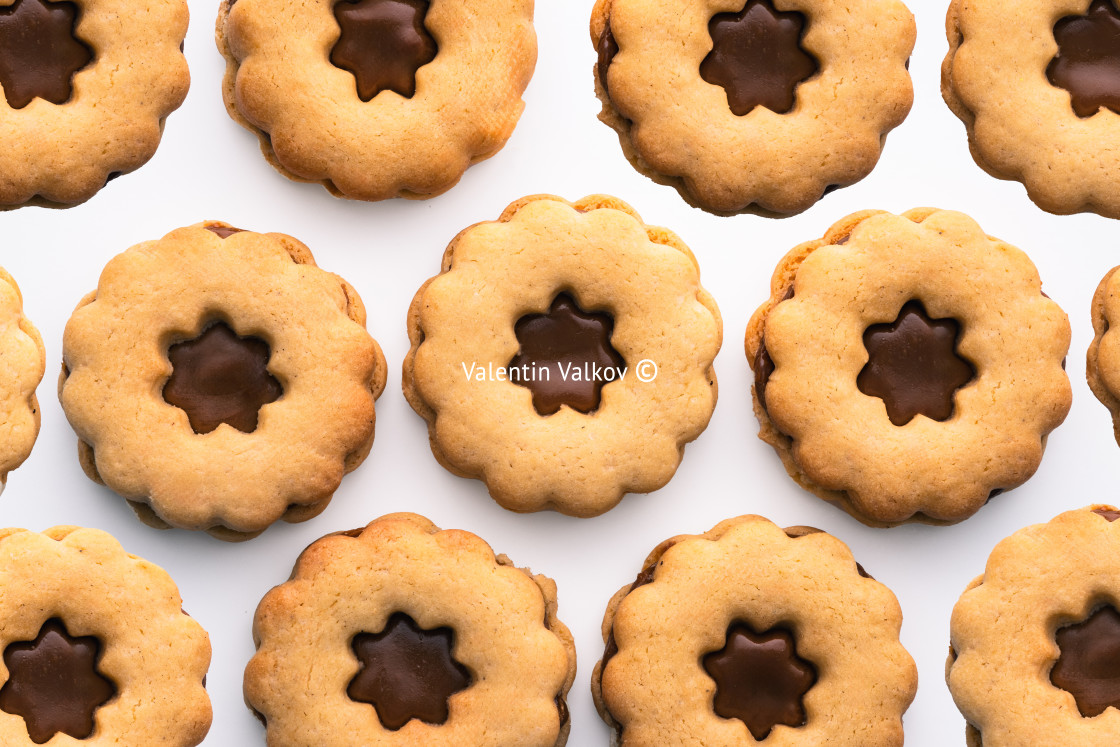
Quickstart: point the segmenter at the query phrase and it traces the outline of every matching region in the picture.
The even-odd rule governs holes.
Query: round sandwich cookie
[[[887,133],[905,120],[914,98],[907,66],[917,33],[912,15],[900,0],[863,0],[856,4],[834,0],[597,0],[590,21],[591,42],[596,47],[595,88],[603,107],[599,118],[617,132],[624,154],[637,170],[659,183],[675,187],[687,203],[720,216],[748,212],[775,217],[802,212],[832,190],[855,183],[871,173],[881,154]]]
[[[209,639],[202,627],[182,610],[182,599],[172,579],[158,566],[125,552],[113,537],[99,530],[60,526],[39,533],[18,529],[0,529],[0,711],[0,742],[7,747],[81,744],[90,747],[193,747],[203,742],[213,717],[204,682],[211,655]]]
[[[601,717],[612,729],[612,744],[627,747],[770,744],[811,747],[897,747],[903,744],[902,716],[916,694],[917,673],[913,660],[900,643],[901,610],[890,589],[870,578],[841,541],[809,526],[782,529],[758,515],[728,519],[702,535],[680,535],[660,543],[647,558],[634,583],[623,587],[610,601],[603,622],[604,653],[592,676],[592,693]]]
[[[550,509],[577,516],[599,515],[617,504],[626,492],[649,492],[664,486],[678,469],[685,445],[705,430],[718,397],[713,362],[722,342],[722,321],[713,298],[701,287],[696,259],[679,238],[666,229],[645,225],[631,207],[611,196],[595,195],[573,203],[541,194],[512,203],[497,221],[479,223],[461,232],[445,251],[441,273],[424,284],[413,299],[407,323],[412,346],[403,366],[403,390],[414,410],[428,421],[431,448],[437,460],[456,475],[484,480],[493,498],[505,508],[523,512]]]
[[[333,534],[316,541],[301,554],[290,579],[268,593],[257,608],[252,632],[258,649],[245,670],[245,700],[266,726],[268,744],[279,747],[410,747],[417,744],[438,747],[563,747],[570,727],[565,699],[574,677],[576,662],[573,638],[557,617],[556,585],[546,577],[518,568],[471,532],[440,529],[419,515],[403,513],[384,516],[361,529]]]
[[[771,296],[753,315],[746,332],[746,354],[755,375],[753,393],[760,438],[775,448],[791,477],[803,487],[871,526],[890,526],[909,521],[946,525],[968,518],[993,497],[1026,481],[1039,466],[1048,434],[1063,421],[1071,406],[1071,387],[1063,365],[1070,341],[1069,321],[1059,306],[1042,292],[1037,270],[1024,252],[986,234],[970,217],[956,212],[920,208],[898,216],[876,211],[857,212],[833,225],[823,238],[794,247],[780,262],[771,281]]]
[[[5,147],[0,150],[0,210],[30,204],[48,207],[66,207],[88,200],[111,179],[139,168],[153,156],[160,142],[165,118],[182,104],[191,81],[182,49],[189,19],[186,0],[7,0],[0,9],[0,127],[5,135]]]
[[[79,441],[79,460],[88,477],[125,497],[145,523],[161,528],[202,529],[223,540],[248,540],[278,520],[301,522],[323,511],[344,475],[357,467],[369,453],[374,435],[374,402],[385,386],[386,367],[380,349],[365,329],[365,309],[355,290],[343,279],[316,266],[308,247],[287,235],[254,233],[211,221],[175,230],[162,239],[139,244],[112,259],[103,272],[97,289],[83,298],[65,328],[59,398]]]
[[[1090,211],[1120,219],[1120,155],[1109,145],[1120,136],[1120,6],[1111,0],[952,0],[947,19],[949,50],[942,67],[942,92],[947,104],[967,127],[970,150],[977,164],[994,177],[1023,182],[1029,198],[1045,211],[1060,214]]]
[[[1048,744],[1112,747],[1120,734],[1120,522],[1120,511],[1111,506],[1098,505],[1061,514],[1047,523],[1030,526],[1001,541],[992,552],[983,574],[970,583],[954,608],[951,620],[951,647],[946,669],[947,684],[965,720],[968,747],[1019,747]]]
[[[531,0],[223,0],[217,21],[216,42],[226,61],[223,95],[230,117],[257,136],[266,159],[283,175],[293,180],[319,183],[336,196],[370,201],[398,197],[421,199],[440,194],[455,185],[468,167],[497,153],[510,137],[524,107],[522,97],[535,67],[537,53]]]
[[[35,391],[45,372],[45,352],[41,336],[23,312],[23,300],[16,282],[4,269],[0,268],[0,384],[0,491],[2,491],[9,472],[23,463],[30,454],[38,435],[40,424],[40,411]]]

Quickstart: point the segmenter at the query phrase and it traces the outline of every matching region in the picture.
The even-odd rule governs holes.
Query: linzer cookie
[[[3,373],[0,377],[0,491],[2,491],[9,472],[23,463],[30,454],[39,432],[41,415],[35,391],[45,372],[45,352],[40,334],[23,312],[23,300],[16,282],[4,269],[0,267],[0,360],[3,366]]]
[[[856,213],[834,224],[823,238],[796,246],[778,265],[771,283],[771,297],[756,312],[747,327],[746,354],[755,375],[754,402],[762,439],[774,447],[794,481],[872,526],[889,526],[909,521],[947,525],[971,516],[993,496],[1024,483],[1039,466],[1047,435],[1063,421],[1071,404],[1071,388],[1063,367],[1071,336],[1067,315],[1042,292],[1038,272],[1024,252],[986,235],[970,217],[953,212],[919,208],[899,216],[875,211]]]
[[[1113,746],[1120,731],[1120,547],[1120,512],[1110,506],[1096,506],[1061,514],[1048,523],[1030,526],[1001,541],[992,552],[983,574],[970,583],[953,610],[951,622],[951,648],[946,671],[948,687],[967,722],[966,733],[969,747],[1014,747],[1049,744]]]
[[[442,531],[416,514],[393,514],[376,520],[363,529],[328,535],[304,550],[289,580],[268,593],[257,608],[253,629],[257,651],[245,669],[245,700],[265,724],[268,744],[290,747],[349,747],[353,745],[470,745],[474,747],[559,747],[566,743],[570,726],[565,699],[575,674],[575,650],[571,635],[557,616],[556,586],[551,579],[518,568],[475,535],[459,530]]]
[[[556,197],[537,195],[512,203],[497,221],[479,223],[461,232],[445,251],[441,273],[423,285],[414,298],[407,323],[412,346],[403,366],[403,390],[414,410],[428,421],[431,448],[437,460],[455,474],[484,480],[494,500],[514,511],[552,509],[575,516],[593,516],[612,508],[626,492],[648,492],[662,487],[674,475],[686,444],[699,436],[711,417],[717,394],[713,362],[722,342],[722,321],[713,299],[700,284],[696,259],[678,237],[663,228],[646,226],[628,204],[601,194],[570,203]]]
[[[1087,352],[1086,373],[1089,385],[1093,392],[1112,414],[1115,436],[1120,444],[1120,340],[1117,335],[1120,322],[1120,276],[1115,267],[1107,273],[1098,286],[1093,298],[1091,313],[1095,336]]]
[[[949,50],[942,67],[942,93],[951,110],[966,124],[972,156],[991,176],[1023,182],[1031,200],[1043,209],[1059,215],[1089,210],[1112,218],[1120,218],[1120,155],[1108,145],[1120,136],[1120,11],[1112,0],[952,0],[947,19]]]
[[[55,527],[41,534],[20,529],[0,529],[0,649],[4,665],[0,669],[0,741],[7,747],[29,747],[46,743],[102,745],[192,747],[201,743],[211,725],[211,708],[204,684],[212,650],[205,630],[183,611],[178,589],[164,570],[123,550],[116,540],[102,531],[72,527]]]
[[[658,545],[646,560],[634,583],[623,587],[609,602],[602,628],[606,649],[592,676],[592,693],[600,715],[614,732],[612,743],[624,747],[754,744],[760,742],[809,747],[895,747],[903,744],[902,716],[916,695],[917,675],[914,662],[898,640],[902,614],[894,594],[865,573],[842,542],[824,532],[806,527],[780,528],[759,516],[744,516],[722,522],[706,534],[676,536]]]
[[[815,0],[597,0],[591,18],[591,41],[599,53],[595,73],[596,92],[603,105],[600,119],[617,131],[625,156],[637,170],[657,182],[675,187],[687,203],[722,216],[746,211],[778,217],[803,211],[834,189],[852,184],[867,176],[878,162],[887,133],[903,122],[914,100],[907,65],[916,34],[913,16],[899,0],[865,0],[857,4]]]
[[[0,9],[0,128],[5,134],[5,146],[0,152],[0,208],[32,204],[61,208],[88,200],[112,178],[139,168],[153,156],[161,138],[165,118],[183,102],[189,85],[189,73],[181,48],[187,28],[188,10],[184,0],[80,0],[56,2],[49,0],[15,0]]]
[[[229,116],[258,136],[265,158],[289,179],[320,183],[334,195],[355,199],[426,198],[451,189],[470,165],[494,155],[509,139],[524,107],[522,96],[536,64],[536,39],[532,24],[534,0],[264,0],[226,0],[221,4],[216,33],[218,47],[227,62],[223,93]]]
[[[204,530],[224,540],[249,539],[277,520],[304,521],[323,511],[344,474],[356,468],[370,451],[374,430],[374,401],[384,388],[386,369],[379,347],[365,330],[365,310],[355,290],[340,277],[317,268],[308,248],[290,236],[242,231],[220,223],[208,222],[174,231],[162,239],[139,244],[113,259],[103,272],[97,290],[84,297],[65,328],[59,396],[67,416],[79,438],[79,461],[89,477],[123,495],[146,524]]]

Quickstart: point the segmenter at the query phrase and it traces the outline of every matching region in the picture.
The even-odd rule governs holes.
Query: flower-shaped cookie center
[[[1076,114],[1082,118],[1094,115],[1104,106],[1120,114],[1120,13],[1110,0],[1094,0],[1086,14],[1081,16],[1068,16],[1060,19],[1054,28],[1054,36],[1060,50],[1047,67],[1047,76],[1051,84],[1066,90],[1071,94],[1071,104]]]
[[[409,616],[403,613],[395,613],[390,617],[384,630],[376,634],[360,633],[353,638],[352,647],[361,667],[348,686],[347,693],[352,700],[373,705],[381,722],[388,729],[397,731],[413,718],[432,724],[445,724],[449,715],[449,699],[453,694],[469,687],[472,681],[469,671],[452,656],[454,631],[446,627],[424,630]]]
[[[9,644],[2,655],[10,677],[0,691],[0,710],[23,717],[29,735],[36,744],[43,744],[60,732],[77,739],[86,739],[94,731],[94,712],[116,695],[116,688],[112,682],[96,670],[101,645],[96,637],[71,637],[60,619],[52,619],[45,622],[34,640]]]
[[[48,2],[44,0],[17,0],[12,5],[0,9],[0,82],[9,106],[20,110],[38,96],[54,104],[63,104],[72,97],[72,76],[92,61],[92,52],[75,34],[77,7],[73,2]]]
[[[703,656],[703,667],[715,681],[717,686],[714,700],[714,711],[722,718],[743,720],[755,740],[765,740],[775,725],[801,726],[807,721],[802,698],[816,681],[816,671],[812,665],[797,655],[795,641],[791,632],[780,627],[758,634],[743,623],[734,623],[729,627],[724,649]]]
[[[920,302],[915,300],[906,303],[893,323],[871,325],[866,329],[863,339],[869,358],[857,379],[857,387],[865,394],[884,400],[890,421],[897,426],[905,425],[920,413],[934,420],[944,421],[952,417],[955,392],[974,378],[974,368],[956,352],[961,325],[954,319],[931,319]]]
[[[588,313],[582,310],[570,295],[562,293],[556,297],[547,313],[522,316],[516,323],[514,332],[521,347],[508,366],[510,380],[531,390],[533,405],[539,415],[554,415],[564,404],[584,414],[599,409],[602,387],[623,377],[625,361],[610,342],[614,321],[609,313]]]
[[[1081,715],[1087,718],[1097,716],[1110,707],[1120,708],[1120,612],[1110,605],[1106,605],[1089,616],[1085,621],[1059,629],[1054,637],[1061,652],[1051,671],[1051,682],[1057,687],[1071,693],[1074,697]]]
[[[429,7],[428,0],[342,0],[334,5],[334,14],[342,32],[330,55],[330,63],[355,75],[359,99],[369,101],[384,90],[391,90],[409,99],[415,94],[417,70],[434,59],[438,50],[436,42],[423,24]]]
[[[700,65],[701,78],[709,83],[723,87],[726,91],[730,109],[736,116],[745,116],[758,105],[780,114],[789,112],[794,107],[796,87],[802,82],[816,74],[819,68],[818,62],[800,46],[807,20],[800,12],[778,12],[769,0],[749,0],[741,12],[715,14],[708,24],[714,47]]]
[[[259,409],[264,405],[275,401],[284,393],[281,385],[268,371],[270,349],[265,341],[255,337],[240,337],[223,321],[209,326],[196,338],[171,345],[167,353],[173,369],[163,389],[163,398],[170,404],[182,409],[187,413],[192,429],[199,434],[209,433],[224,423],[248,434],[257,429]]]

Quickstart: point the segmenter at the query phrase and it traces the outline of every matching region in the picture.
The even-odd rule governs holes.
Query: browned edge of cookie
[[[565,747],[571,728],[571,720],[566,698],[574,682],[577,660],[574,639],[569,629],[558,617],[557,585],[553,579],[542,574],[534,574],[528,567],[518,567],[506,554],[495,554],[495,562],[501,566],[514,568],[529,577],[540,590],[545,606],[544,626],[559,639],[566,652],[568,664],[568,672],[555,701],[560,722],[560,729],[554,747]],[[288,581],[294,580],[305,555],[321,541],[336,536],[358,538],[367,527],[377,522],[395,517],[406,517],[414,521],[409,514],[390,514],[376,519],[365,527],[333,532],[313,542],[302,550],[293,566]],[[261,639],[255,614],[252,632],[255,651],[260,649]],[[244,702],[257,719],[267,728],[267,718],[256,710],[246,697]],[[439,527],[429,522],[424,527],[428,535],[444,531]]]
[[[1013,174],[1001,172],[995,169],[980,154],[974,137],[975,113],[970,110],[957,94],[952,80],[955,58],[964,40],[963,32],[960,25],[961,0],[952,0],[946,14],[946,33],[948,44],[948,50],[941,66],[941,91],[943,99],[949,108],[965,126],[970,154],[973,160],[984,172],[993,177],[1002,180],[1016,181],[1017,177]]]
[[[632,122],[617,111],[604,84],[600,79],[597,60],[593,65],[593,74],[596,94],[602,106],[598,119],[616,131],[625,158],[635,170],[658,184],[674,188],[685,202],[691,206],[717,216],[729,217],[741,214],[750,214],[771,218],[789,217],[797,213],[775,212],[753,203],[740,210],[730,211],[721,211],[699,204],[692,196],[687,180],[683,177],[664,174],[656,170],[644,160],[633,145],[631,138]],[[609,27],[610,8],[613,0],[597,0],[592,12],[590,23],[591,46],[597,50],[600,38]]]
[[[492,222],[504,223],[510,221],[516,213],[529,204],[539,200],[550,200],[562,203],[582,213],[600,209],[618,210],[631,216],[643,226],[651,242],[676,249],[687,256],[699,274],[699,266],[695,256],[676,234],[662,227],[646,225],[634,209],[618,198],[601,194],[590,195],[572,203],[556,195],[538,194],[524,197],[510,204],[495,221],[480,221],[460,231],[451,241],[443,254],[440,272],[423,283],[414,296],[407,315],[407,325],[410,347],[402,365],[402,387],[404,395],[413,410],[427,421],[431,451],[439,464],[452,474],[463,478],[480,479],[482,475],[461,470],[447,459],[439,445],[436,436],[437,413],[421,396],[416,389],[414,379],[414,361],[416,352],[425,339],[425,333],[420,322],[420,314],[428,284],[452,269],[454,252],[461,238],[477,226]],[[722,339],[722,318],[712,295],[701,288],[696,299],[712,313],[718,324]],[[714,396],[718,397],[718,385],[713,362],[705,373],[710,383]],[[683,457],[686,441],[678,444],[678,453]]]
[[[222,97],[227,113],[233,120],[258,138],[260,150],[269,164],[287,178],[295,182],[319,184],[336,196],[343,196],[329,180],[320,181],[303,178],[289,171],[280,164],[272,147],[270,134],[254,124],[242,115],[236,104],[236,78],[241,63],[234,55],[227,40],[226,29],[231,8],[236,0],[222,0],[215,25],[215,43],[226,64],[222,81]]]
[[[611,746],[620,744],[624,726],[614,718],[607,707],[602,694],[602,678],[606,665],[618,651],[613,632],[615,616],[624,599],[635,590],[656,580],[656,573],[665,553],[675,545],[683,541],[695,539],[717,541],[733,527],[745,521],[760,519],[767,521],[764,516],[746,515],[721,522],[707,532],[697,535],[682,534],[672,537],[658,544],[646,558],[634,582],[623,586],[609,600],[601,626],[601,633],[604,643],[604,653],[593,669],[590,684],[594,703],[599,716],[611,729]],[[824,532],[812,526],[795,525],[783,528],[787,536],[793,539]],[[856,571],[863,578],[872,579],[857,562]]]
[[[1110,391],[1101,377],[1099,369],[1099,349],[1101,341],[1109,329],[1109,322],[1105,317],[1105,304],[1108,293],[1108,285],[1113,275],[1120,267],[1115,267],[1106,274],[1096,288],[1091,305],[1091,320],[1094,331],[1094,337],[1087,350],[1086,357],[1086,376],[1089,387],[1097,398],[1111,413],[1116,441],[1120,444],[1120,398],[1117,393]]]
[[[46,354],[45,347],[41,335],[26,315],[21,312],[18,324],[19,330],[32,339],[38,350],[41,366],[45,366]],[[26,401],[33,415],[36,438],[41,426],[41,409],[38,402],[36,385],[32,390]],[[4,268],[0,267],[0,282],[7,282],[19,297],[22,310],[23,298],[22,293],[16,281]],[[0,472],[0,490],[7,477],[8,472]],[[20,465],[12,465],[12,470]]]
[[[319,501],[307,504],[291,504],[279,518],[287,523],[299,523],[315,517],[325,510],[334,493]],[[328,273],[338,281],[347,301],[345,312],[350,319],[365,328],[366,324],[366,309],[355,289],[345,280],[336,274]],[[308,247],[286,234],[268,233],[269,237],[281,244],[296,264],[317,266]],[[98,485],[107,485],[97,470],[94,447],[80,438],[77,445],[79,463],[87,477]],[[146,502],[125,499],[140,521],[151,527],[162,530],[173,528]],[[369,389],[375,401],[383,393],[387,380],[387,367],[379,344],[374,339],[375,365]],[[250,532],[241,531],[222,525],[215,525],[204,530],[213,537],[229,542],[247,541],[260,535],[265,529]],[[344,474],[348,474],[360,465],[372,449],[375,428],[371,428],[369,438],[344,458]],[[70,372],[64,360],[61,366],[57,389],[59,398]],[[202,228],[236,228],[222,221],[208,220],[195,225]],[[94,290],[84,296],[75,307],[75,312],[96,300],[98,292]]]

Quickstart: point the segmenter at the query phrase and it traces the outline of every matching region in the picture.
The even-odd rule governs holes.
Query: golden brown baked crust
[[[746,354],[754,370],[763,345],[776,367],[765,388],[765,402],[753,391],[761,438],[775,448],[789,473],[800,485],[872,526],[889,526],[908,521],[945,524],[963,520],[983,506],[993,491],[1014,488],[1033,475],[1041,459],[1047,435],[1063,421],[1071,404],[1071,387],[1062,366],[1070,341],[1069,321],[1058,305],[1043,294],[1037,271],[1024,252],[986,235],[974,221],[961,213],[920,208],[899,216],[873,211],[859,212],[836,223],[822,239],[796,246],[779,264],[771,282],[771,298],[756,311],[747,328]],[[862,338],[869,325],[894,321],[905,302],[918,298],[935,318],[956,318],[961,325],[958,349],[977,369],[973,380],[955,392],[952,416],[943,422],[919,415],[902,427],[892,424],[882,400],[857,389],[857,377],[869,358]]]
[[[89,476],[128,499],[142,520],[154,526],[204,529],[224,540],[249,539],[278,519],[301,522],[323,511],[344,474],[356,468],[370,451],[374,429],[374,401],[384,388],[386,371],[380,348],[365,330],[365,311],[354,289],[339,277],[316,267],[308,248],[290,236],[239,231],[223,239],[210,229],[226,226],[213,221],[173,231],[161,240],[142,243],[117,256],[104,270],[97,290],[82,300],[65,328],[59,398],[78,436],[81,464]],[[172,370],[167,350],[174,341],[192,339],[214,320],[225,321],[241,334],[260,337],[272,348],[267,370],[283,384],[283,396],[260,408],[256,429],[246,433],[223,423],[209,433],[196,433],[183,410],[166,402],[161,392]]]
[[[857,4],[827,0],[777,0],[777,9],[803,12],[809,22],[802,44],[819,62],[819,72],[798,86],[793,110],[780,115],[760,105],[743,117],[730,110],[725,90],[702,79],[699,66],[714,45],[707,26],[715,13],[741,11],[742,0],[598,0],[591,15],[591,44],[596,47],[608,26],[620,49],[610,64],[606,86],[595,66],[595,90],[603,105],[600,119],[617,132],[625,156],[638,171],[659,183],[674,187],[689,204],[720,216],[749,212],[775,217],[801,212],[817,202],[828,189],[853,184],[869,174],[878,161],[888,132],[903,122],[913,103],[913,89],[906,66],[917,35],[912,13],[898,0],[865,0]]]
[[[332,64],[329,56],[341,33],[328,0],[223,0],[217,21],[216,42],[227,63],[222,92],[230,117],[259,137],[262,152],[275,169],[292,180],[319,183],[336,196],[365,200],[380,200],[396,197],[421,199],[437,195],[454,186],[468,166],[495,154],[508,141],[524,107],[521,97],[534,71],[537,49],[533,21],[534,0],[432,0],[423,23],[440,45],[434,60],[416,70],[416,93],[410,99],[386,89],[367,102],[359,98],[353,74]]]
[[[572,683],[576,664],[574,644],[567,628],[556,617],[556,585],[548,578],[519,569],[473,534],[459,530],[441,530],[417,514],[400,513],[384,516],[358,531],[326,536],[302,552],[290,580],[269,592],[257,608],[253,629],[257,652],[245,668],[245,701],[266,721],[268,744],[290,747],[409,746],[413,745],[563,747],[570,727],[563,701]],[[410,718],[398,731],[385,728],[373,706],[349,699],[346,689],[361,667],[350,646],[356,633],[381,631],[392,614],[405,613],[425,630],[448,626],[454,630],[453,657],[474,675],[470,686],[450,696],[448,719],[440,725]]]
[[[188,25],[188,7],[185,0],[70,0],[78,6],[77,36],[92,50],[92,61],[73,76],[71,99],[57,105],[38,97],[21,109],[14,109],[0,95],[0,129],[5,133],[6,147],[0,150],[0,208],[21,206],[66,207],[88,200],[114,176],[136,170],[152,157],[160,143],[165,118],[183,103],[191,79],[181,47]]]
[[[1116,512],[1113,507],[1097,505],[1064,513],[1047,523],[1025,527],[1000,542],[991,553],[983,575],[972,582],[955,605],[951,620],[951,650],[946,672],[947,683],[957,705],[967,721],[969,744],[987,747],[1015,747],[1038,744],[1062,744],[1104,747],[1115,743],[1120,723],[1120,712],[1111,707],[1096,717],[1083,718],[1072,694],[1052,684],[1051,671],[1061,652],[1054,634],[1061,627],[1082,621],[1103,604],[1120,605],[1120,524],[1095,513],[1094,509]]]
[[[149,747],[156,744],[171,747],[192,747],[201,743],[211,725],[212,711],[203,682],[212,656],[209,638],[200,625],[182,610],[182,599],[172,579],[158,566],[125,552],[114,538],[100,530],[61,526],[39,533],[18,529],[0,530],[0,587],[6,600],[0,620],[0,652],[12,643],[33,640],[43,624],[51,618],[60,618],[73,636],[96,636],[102,645],[97,669],[115,685],[117,696],[95,710],[94,732],[79,744],[95,747]],[[0,742],[9,747],[33,746],[22,716],[0,711]],[[78,743],[65,735],[50,740],[51,744]],[[0,662],[0,680],[8,681],[9,671]]]
[[[892,592],[863,574],[845,544],[824,532],[787,532],[758,515],[728,519],[702,535],[682,535],[662,542],[647,559],[637,583],[623,588],[610,602],[602,626],[609,653],[592,674],[592,692],[601,715],[614,731],[614,744],[630,747],[755,743],[742,720],[718,717],[712,705],[717,683],[696,663],[707,653],[722,648],[730,624],[743,621],[759,632],[782,624],[794,629],[798,654],[813,662],[820,677],[805,695],[806,721],[801,727],[775,726],[769,738],[781,745],[879,747],[903,744],[902,715],[916,694],[917,674],[914,662],[898,640],[903,615]]]
[[[970,151],[977,164],[993,177],[1023,182],[1029,198],[1043,210],[1061,215],[1089,210],[1111,218],[1120,218],[1120,155],[1108,145],[1120,137],[1120,115],[1106,108],[1089,117],[1079,117],[1072,108],[1070,92],[1049,83],[1046,70],[1058,51],[1053,28],[1062,17],[1085,14],[1092,0],[952,0],[946,22],[949,49],[942,66],[942,94],[949,107],[967,127]]]
[[[457,475],[482,479],[498,503],[514,511],[553,509],[576,516],[595,516],[613,507],[628,492],[648,492],[663,486],[674,475],[686,444],[700,435],[710,419],[717,395],[713,361],[722,341],[722,322],[713,298],[700,286],[697,261],[679,238],[663,228],[646,226],[629,206],[613,197],[597,195],[572,203],[546,194],[513,202],[497,221],[479,223],[458,234],[445,253],[441,273],[420,287],[410,308],[408,324],[412,347],[403,365],[403,390],[414,410],[428,421],[432,451],[441,464]],[[513,326],[523,315],[545,311],[558,292],[570,292],[585,309],[607,309],[615,321],[610,341],[624,359],[628,370],[621,379],[602,387],[602,403],[588,414],[566,407],[547,417],[535,411],[529,389],[507,381],[478,381],[464,374],[469,365],[506,367],[519,349]],[[655,379],[643,381],[637,367],[646,360],[657,363]]]

